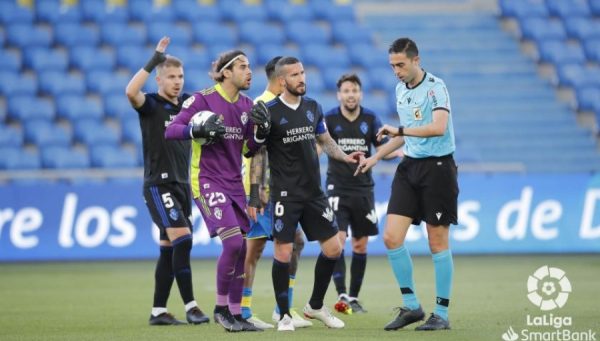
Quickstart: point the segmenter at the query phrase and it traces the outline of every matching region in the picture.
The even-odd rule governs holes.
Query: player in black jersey
[[[336,216],[340,232],[338,236],[343,247],[347,238],[349,226],[352,231],[352,257],[350,287],[349,296],[346,290],[346,266],[343,249],[334,269],[333,278],[338,294],[338,301],[334,306],[337,311],[348,314],[366,311],[358,300],[359,293],[365,273],[367,258],[367,247],[368,237],[378,235],[377,217],[373,192],[374,182],[370,171],[355,177],[355,167],[329,157],[326,185],[329,202]],[[378,141],[376,135],[382,124],[374,112],[361,106],[362,95],[360,78],[355,74],[344,74],[337,82],[337,95],[340,105],[327,112],[325,116],[329,133],[343,151],[348,152],[360,151],[365,153],[365,157],[371,156],[371,145],[377,148],[387,142],[388,138]],[[394,158],[397,153],[392,153],[385,158]]]
[[[168,37],[163,37],[157,45],[155,53],[145,66],[136,73],[127,85],[126,94],[133,108],[138,112],[142,134],[144,162],[144,183],[143,192],[145,201],[154,222],[160,229],[160,254],[155,271],[155,287],[153,308],[149,321],[149,325],[171,325],[184,324],[167,311],[167,300],[175,277],[181,296],[185,304],[187,322],[194,324],[208,323],[209,319],[199,308],[194,298],[190,262],[190,254],[192,246],[191,199],[188,177],[190,145],[189,140],[181,140],[167,141],[164,137],[165,128],[181,109],[181,105],[189,95],[181,93],[184,83],[183,64],[178,58],[164,54],[170,41]],[[155,66],[157,70],[156,80],[158,85],[158,93],[144,94],[141,90]]]
[[[344,322],[332,315],[323,302],[335,264],[341,252],[341,246],[337,236],[338,230],[334,215],[322,190],[316,142],[332,158],[354,164],[364,153],[355,152],[348,155],[342,151],[328,133],[320,105],[314,100],[304,96],[306,90],[304,69],[300,61],[293,57],[284,57],[277,62],[275,71],[284,89],[282,95],[267,103],[270,114],[268,118],[270,129],[266,142],[271,174],[271,198],[273,210],[274,259],[272,273],[275,296],[280,312],[279,331],[294,330],[289,310],[288,299],[288,271],[297,224],[300,222],[308,240],[319,240],[322,250],[315,265],[314,284],[311,298],[304,308],[304,313],[306,317],[320,320],[330,328],[344,328]],[[260,167],[252,167],[251,172],[261,173]]]

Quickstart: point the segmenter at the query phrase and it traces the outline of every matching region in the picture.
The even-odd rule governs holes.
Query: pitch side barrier
[[[0,261],[24,261],[118,259],[154,259],[158,253],[157,230],[152,224],[141,194],[141,182],[120,182],[68,184],[0,185]],[[461,191],[459,197],[459,225],[451,227],[451,242],[454,254],[519,253],[589,253],[600,252],[600,175],[581,174],[463,173],[459,177]],[[220,251],[219,239],[210,239],[199,213],[194,205],[194,237],[192,255],[198,258],[216,258]],[[383,230],[392,174],[376,174],[376,201],[380,230]],[[406,237],[412,254],[429,254],[424,226],[413,226]],[[386,252],[380,235],[370,239],[369,251],[371,255],[382,255]],[[316,255],[319,249],[315,243],[307,243],[304,255]],[[266,254],[272,256],[272,247],[267,245]]]

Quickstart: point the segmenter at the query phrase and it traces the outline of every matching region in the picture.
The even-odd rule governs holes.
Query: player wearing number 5
[[[187,321],[194,324],[207,323],[209,320],[198,307],[193,295],[192,276],[190,265],[190,253],[192,246],[192,226],[189,219],[191,215],[191,199],[188,176],[188,158],[190,147],[189,141],[166,141],[164,137],[165,127],[179,111],[183,102],[190,95],[181,93],[184,82],[183,65],[179,59],[165,54],[170,38],[164,37],[159,41],[154,54],[145,67],[139,70],[130,81],[126,89],[126,94],[133,108],[138,112],[141,126],[144,161],[144,198],[154,223],[160,228],[160,254],[155,271],[155,282],[154,303],[149,321],[150,325],[164,325],[185,324],[167,312],[167,300],[175,277],[185,306]],[[157,68],[156,80],[158,84],[158,93],[144,94],[141,90],[154,68]]]
[[[246,248],[245,234],[249,229],[249,222],[246,212],[246,198],[241,175],[242,155],[247,148],[249,155],[258,150],[268,131],[268,126],[255,130],[255,126],[249,118],[254,111],[267,110],[260,106],[253,108],[253,101],[239,91],[250,88],[252,74],[247,57],[241,50],[225,52],[214,62],[211,77],[217,84],[209,88],[195,93],[184,102],[182,109],[166,130],[166,138],[171,139],[192,139],[191,175],[192,193],[196,204],[200,210],[211,236],[220,238],[222,245],[222,251],[217,264],[217,283],[216,304],[214,312],[215,321],[223,326],[227,331],[254,331],[261,330],[241,317],[241,304]],[[221,124],[209,129],[206,125],[189,124],[192,117],[200,111],[210,111],[219,116]],[[206,134],[211,135],[211,130],[217,133],[210,143],[204,143]]]
[[[397,109],[402,126],[396,127],[385,125],[378,131],[378,138],[389,136],[394,138],[375,154],[360,163],[358,171],[365,173],[390,151],[404,144],[404,158],[397,168],[393,182],[388,207],[384,238],[389,260],[403,297],[404,307],[399,308],[397,317],[385,326],[384,330],[395,330],[423,319],[425,315],[417,297],[413,280],[413,265],[404,241],[410,225],[426,222],[427,234],[434,264],[436,289],[435,310],[424,324],[415,329],[420,330],[450,329],[448,314],[453,273],[453,261],[449,246],[449,224],[457,224],[457,199],[458,195],[457,170],[453,157],[455,146],[450,99],[444,82],[439,78],[423,70],[420,66],[420,59],[416,43],[406,37],[393,42],[389,49],[389,60],[393,71],[400,81],[396,87]]]

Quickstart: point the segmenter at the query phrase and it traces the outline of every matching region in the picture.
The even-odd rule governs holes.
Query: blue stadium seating
[[[126,23],[129,19],[127,7],[119,5],[115,6],[104,0],[86,0],[81,2],[80,0],[83,19],[88,21],[92,21],[98,24],[105,23]]]
[[[74,139],[90,147],[103,145],[116,146],[120,143],[120,135],[115,128],[94,119],[82,119],[74,123]]]
[[[29,47],[23,51],[25,66],[31,68],[34,72],[51,71],[60,71],[64,73],[68,68],[69,64],[67,52],[63,49],[50,49],[43,47]]]
[[[2,60],[2,63],[0,63],[0,71],[9,70],[7,71],[20,70],[22,63],[20,55],[16,51],[12,50],[8,50],[0,49],[0,60]]]
[[[227,0],[221,0],[218,5],[220,7],[223,19],[239,23],[246,21],[265,21],[267,18],[267,13],[265,8],[260,4],[249,4],[243,3],[235,5],[229,5]]]
[[[172,3],[176,18],[180,20],[184,20],[189,22],[210,21],[217,22],[221,20],[222,16],[220,10],[218,6],[210,5],[201,5],[198,1],[194,0],[177,0]]]
[[[387,51],[380,48],[375,48],[368,44],[363,43],[361,44],[354,44],[348,47],[349,55],[353,63],[360,66],[365,69],[370,69],[383,66],[388,64],[388,55]]]
[[[350,71],[344,67],[335,67],[331,66],[324,69],[320,69],[326,90],[334,92],[338,91],[337,90],[337,81],[341,75]],[[335,65],[334,63],[330,65]],[[307,85],[310,87],[310,84]]]
[[[75,121],[85,119],[93,119],[97,121],[103,118],[103,109],[102,104],[97,100],[90,98],[67,94],[67,95],[60,96],[55,99],[57,107],[57,113],[58,117],[74,122]]]
[[[25,140],[29,143],[35,144],[39,147],[57,146],[66,147],[70,147],[73,139],[73,132],[62,125],[45,120],[32,120],[30,121],[24,121],[24,132]]]
[[[596,68],[586,67],[580,64],[569,64],[565,65],[559,65],[557,68],[557,73],[560,85],[576,88],[588,86],[600,86],[600,69]]]
[[[81,25],[80,23],[66,22],[59,22],[54,25],[54,39],[55,43],[63,46],[69,48],[80,46],[97,46],[100,42],[100,32],[96,26],[86,25]],[[120,34],[124,34],[124,32],[119,32]]]
[[[0,71],[0,94],[6,97],[14,96],[19,95],[29,95],[36,94],[38,87],[37,80],[35,76],[30,74],[19,74],[14,72],[8,71]]]
[[[91,158],[91,163],[92,167],[112,169],[119,168],[130,168],[139,166],[136,156],[133,152],[116,146],[98,146],[96,147],[92,147],[90,152]]]
[[[108,71],[113,70],[116,64],[116,57],[114,51],[108,49],[104,49],[92,47],[75,47],[71,49],[70,61],[72,66],[83,72],[89,72],[97,70],[104,70]]]
[[[168,47],[168,54],[172,55],[180,59],[184,64],[184,71],[187,75],[187,69],[191,68],[194,69],[204,69],[204,75],[210,67],[212,62],[211,58],[206,50],[188,46],[177,45],[173,45]]]
[[[37,1],[35,4],[36,19],[40,22],[46,22],[52,24],[56,23],[75,22],[77,23],[81,21],[82,15],[79,6],[63,4],[61,0],[45,0],[43,1]]]
[[[34,11],[30,7],[20,6],[14,1],[0,1],[0,23],[5,24],[18,23],[25,24],[34,22],[35,15]]]
[[[545,62],[549,62],[557,65],[562,64],[581,64],[585,63],[586,58],[582,47],[578,44],[567,44],[565,41],[547,40],[539,43],[539,53],[540,61]]]
[[[284,29],[279,25],[268,23],[261,21],[245,21],[239,24],[239,37],[241,41],[253,45],[257,45],[265,43],[267,41],[271,44],[284,44],[286,40]]]
[[[147,39],[146,28],[142,25],[129,24],[126,22],[104,22],[101,26],[101,36],[102,42],[113,46],[117,48],[123,46],[127,47],[132,46],[141,46],[145,44]]]
[[[316,18],[324,20],[330,23],[333,23],[337,21],[356,21],[356,16],[354,12],[354,7],[350,5],[333,5],[330,0],[311,0],[309,4]]]
[[[160,23],[173,23],[175,20],[175,13],[172,7],[167,5],[159,5],[152,0],[131,0],[127,2],[129,14],[131,20],[143,22],[148,25]]]
[[[311,7],[304,5],[298,5],[291,3],[286,3],[279,0],[271,0],[265,2],[266,11],[267,11],[269,20],[279,21],[281,23],[286,23],[295,20],[310,21],[315,19],[315,17]]]
[[[140,125],[139,120],[136,116],[132,118],[124,118],[121,125],[122,127],[122,133],[123,141],[131,143],[141,148],[142,144],[142,138]]]
[[[565,28],[569,36],[573,38],[577,39],[583,42],[590,39],[600,39],[600,22],[596,21],[589,17],[569,17],[564,19]]]
[[[566,31],[561,21],[559,20],[549,20],[546,18],[526,18],[522,20],[521,29],[522,38],[537,41],[556,39],[566,39],[567,37]]]
[[[304,64],[314,66],[322,70],[326,70],[329,68],[334,67],[344,69],[348,69],[351,65],[351,61],[348,52],[345,47],[332,47],[331,45],[321,44],[305,44],[302,50],[303,58],[302,60]]]
[[[193,33],[195,41],[199,42],[208,47],[218,44],[225,44],[233,46],[233,45],[237,44],[238,38],[236,30],[233,27],[213,22],[198,22],[192,24]]]
[[[598,63],[600,63],[600,38],[594,38],[596,39],[591,39],[587,40],[582,44],[584,44],[584,48],[587,58],[591,61]]]
[[[546,4],[548,8],[550,15],[559,17],[565,19],[570,17],[585,16],[590,16],[590,10],[586,0],[571,0],[567,1],[563,0],[546,0]]]
[[[29,95],[21,95],[17,96],[12,96],[8,98],[8,116],[12,119],[23,122],[30,120],[41,119],[49,121],[53,120],[56,115],[56,110],[53,101],[47,98],[41,98]]]
[[[100,95],[117,94],[123,95],[126,87],[132,77],[123,73],[117,73],[110,71],[92,71],[87,74],[86,79],[87,91],[96,93]]]
[[[41,147],[41,160],[44,168],[59,169],[80,169],[89,168],[91,164],[89,154],[85,149],[69,147],[50,146],[50,147]]]
[[[528,17],[547,17],[549,14],[548,8],[546,6],[543,0],[502,0],[498,2],[503,15],[509,17],[527,18]]]
[[[373,44],[373,36],[371,32],[366,28],[354,21],[339,21],[332,24],[332,32],[333,40],[338,43],[348,46],[355,44]]]
[[[104,95],[102,98],[106,117],[120,119],[132,117],[137,117],[137,113],[135,111],[132,107],[128,100],[123,91],[123,92]]]
[[[148,27],[148,34],[147,38],[149,43],[155,45],[162,37],[167,36],[170,38],[170,43],[176,45],[183,45],[190,46],[192,43],[192,39],[193,39],[191,30],[187,26],[172,24],[174,23],[161,22],[157,23],[152,23],[152,25]]]
[[[86,84],[84,78],[81,73],[66,73],[59,71],[44,71],[39,73],[38,72],[39,86],[39,91],[43,94],[50,95],[55,98],[64,94],[84,96],[86,92]]]
[[[591,13],[596,16],[600,16],[600,0],[588,0]]]
[[[311,96],[316,98],[318,94],[325,92],[326,88],[324,80],[321,72],[313,68],[309,68],[305,70],[307,93]]]
[[[276,56],[294,56],[302,60],[301,53],[299,49],[294,47],[288,46],[284,46],[277,44],[271,44],[270,42],[266,42],[256,46],[257,58],[256,62],[261,65],[265,65],[267,63]]]
[[[41,161],[39,153],[35,150],[30,149],[26,148],[16,147],[0,147],[0,169],[9,170],[28,170],[37,169],[41,168]]]
[[[600,86],[588,86],[577,89],[576,93],[577,103],[578,110],[583,111],[590,111],[599,110],[598,112],[600,113]]]
[[[118,66],[126,68],[132,75],[144,66],[147,61],[152,55],[155,50],[155,47],[147,47],[135,45],[131,46],[123,45],[116,48],[116,62]],[[109,69],[104,71],[110,71]]]
[[[22,129],[14,126],[8,126],[0,125],[0,150],[5,147],[16,147],[20,148],[23,144],[24,140],[24,135]]]
[[[286,26],[286,32],[288,39],[300,45],[311,44],[326,44],[331,43],[331,33],[328,27],[321,25],[315,25],[315,22],[307,21],[291,21]]]
[[[21,48],[25,48],[33,46],[49,47],[52,43],[53,39],[50,29],[41,25],[33,25],[22,23],[14,23],[6,26],[7,42],[10,45]]]

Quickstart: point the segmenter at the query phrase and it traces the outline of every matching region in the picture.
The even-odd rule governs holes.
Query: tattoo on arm
[[[266,147],[262,146],[255,154],[251,159],[250,168],[250,184],[262,184],[265,179],[264,174],[266,170]]]
[[[330,157],[339,161],[343,161],[347,155],[331,137],[329,134],[322,134],[319,139],[320,145],[323,151]]]

